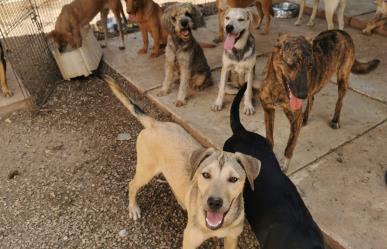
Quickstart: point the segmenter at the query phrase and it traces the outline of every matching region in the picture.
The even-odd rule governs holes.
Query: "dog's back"
[[[240,152],[255,157],[261,161],[261,171],[254,183],[254,192],[249,186],[245,185],[244,196],[246,217],[263,249],[301,249],[324,248],[324,245],[321,233],[317,225],[314,221],[297,191],[294,185],[286,175],[282,173],[278,162],[271,148],[264,137],[252,132],[246,130],[240,122],[239,113],[239,105],[244,93],[246,85],[237,94],[232,105],[230,118],[233,135],[225,142],[223,150],[231,152]]]

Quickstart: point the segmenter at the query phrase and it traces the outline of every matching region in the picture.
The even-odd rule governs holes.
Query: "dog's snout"
[[[219,210],[223,205],[223,200],[221,198],[209,197],[207,201],[207,203],[210,209],[214,211]]]
[[[234,26],[229,24],[227,25],[226,26],[226,31],[227,33],[231,33],[234,29]]]
[[[190,22],[186,19],[182,19],[180,22],[182,27],[187,27],[189,23]]]

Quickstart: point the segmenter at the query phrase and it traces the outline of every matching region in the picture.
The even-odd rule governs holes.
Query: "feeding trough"
[[[295,3],[287,2],[281,2],[283,3],[273,4],[273,9],[274,15],[276,18],[280,18],[284,19],[297,17],[299,12],[299,5]]]

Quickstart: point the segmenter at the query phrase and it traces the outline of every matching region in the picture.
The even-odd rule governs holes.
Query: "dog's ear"
[[[255,31],[257,29],[259,22],[260,18],[259,18],[258,14],[251,10],[247,10],[248,14],[248,19],[249,17],[250,23],[249,28],[251,32]]]
[[[190,13],[193,23],[193,29],[197,29],[197,28],[205,26],[205,23],[203,15],[199,8],[196,6],[192,5],[192,7]]]
[[[210,156],[215,152],[215,149],[213,148],[201,148],[192,152],[189,158],[189,160],[191,168],[191,179],[193,178],[197,170],[203,161]]]
[[[253,191],[254,189],[254,180],[258,177],[260,170],[261,166],[261,162],[255,158],[238,152],[235,153],[235,154],[237,162],[241,165],[244,170],[246,174],[247,179],[252,189]]]
[[[173,24],[172,22],[172,18],[171,14],[173,9],[175,8],[175,4],[168,6],[164,11],[161,18],[161,24],[168,33],[172,33],[174,30]]]

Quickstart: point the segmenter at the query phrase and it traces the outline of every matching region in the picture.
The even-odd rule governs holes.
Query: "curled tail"
[[[139,121],[145,128],[150,127],[153,125],[156,120],[151,117],[146,115],[143,110],[139,107],[127,96],[125,94],[115,80],[109,76],[105,74],[103,76],[102,74],[102,79],[106,82],[107,82],[114,95],[118,98],[123,105],[129,110],[132,115],[136,117]]]
[[[241,101],[245,92],[247,88],[247,83],[245,83],[240,89],[234,99],[231,107],[230,114],[230,121],[231,127],[233,134],[235,134],[242,131],[246,131],[246,130],[240,121],[239,109]]]
[[[366,74],[372,71],[377,68],[381,60],[375,59],[365,63],[358,62],[360,61],[356,60],[355,60],[354,64],[352,67],[351,72],[357,74]]]

